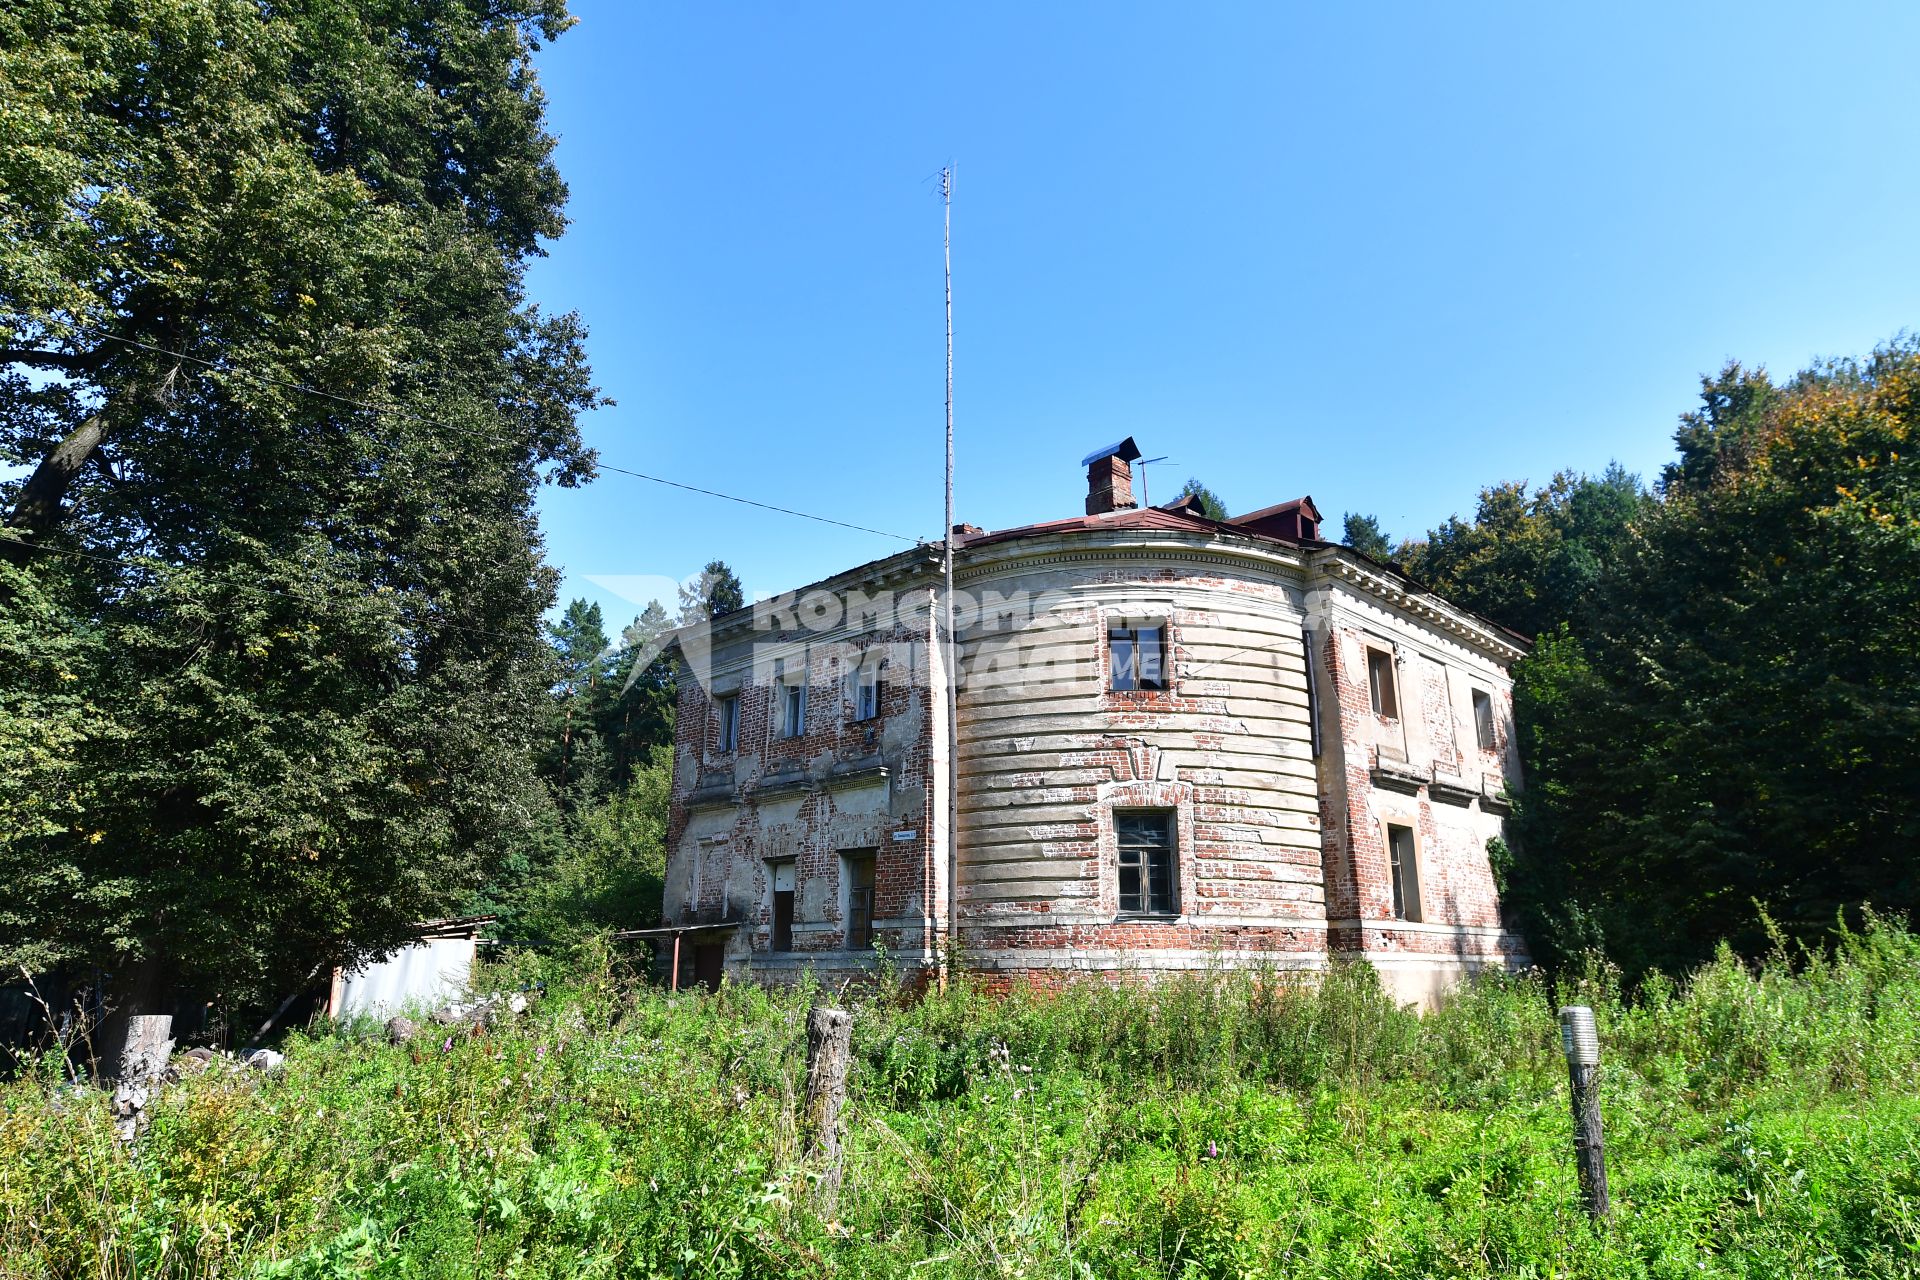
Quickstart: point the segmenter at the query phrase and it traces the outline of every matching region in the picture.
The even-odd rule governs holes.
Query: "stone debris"
[[[499,993],[471,1002],[453,1002],[436,1009],[430,1016],[432,1021],[440,1026],[477,1028],[502,1025],[508,1019],[524,1014],[531,1005],[526,993],[510,993]]]
[[[385,1025],[385,1033],[389,1044],[398,1046],[410,1043],[418,1034],[418,1027],[413,1021],[403,1016],[396,1016],[389,1019]]]

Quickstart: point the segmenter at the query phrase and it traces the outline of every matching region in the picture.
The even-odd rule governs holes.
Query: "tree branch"
[[[73,353],[26,348],[0,348],[0,364],[12,365],[21,364],[57,369],[70,373],[82,373],[95,369],[103,360],[101,352]]]
[[[6,522],[8,529],[19,530],[30,541],[58,525],[64,498],[74,479],[85,466],[105,438],[107,430],[105,415],[101,412],[90,416],[49,452],[36,468],[21,491]],[[22,564],[32,554],[28,540],[0,542],[0,549],[11,563]]]
[[[77,427],[47,453],[22,488],[4,525],[22,536],[0,540],[0,557],[17,566],[26,563],[34,553],[34,541],[56,528],[64,517],[64,502],[77,476],[97,455],[110,430],[110,418],[145,400],[163,404],[170,399],[180,367],[177,363],[154,386],[130,389],[116,396]]]

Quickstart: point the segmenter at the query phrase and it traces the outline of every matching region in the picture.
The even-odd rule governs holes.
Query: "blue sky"
[[[583,313],[599,382],[619,403],[584,422],[606,462],[912,536],[939,536],[943,436],[940,211],[930,174],[953,161],[959,518],[991,528],[1078,513],[1085,491],[1080,456],[1125,434],[1176,463],[1152,473],[1156,501],[1196,474],[1238,512],[1311,492],[1325,512],[1372,511],[1396,538],[1472,508],[1480,485],[1620,462],[1651,477],[1702,375],[1734,357],[1785,374],[1820,356],[1859,354],[1915,322],[1920,273],[1913,231],[1920,187],[1910,136],[1920,98],[1920,6],[1548,5],[637,4],[576,0],[580,24],[539,56],[574,226],[530,276],[542,305]],[[542,499],[549,558],[619,626],[636,608],[594,578],[681,578],[723,557],[757,595],[796,586],[903,545],[612,475]]]

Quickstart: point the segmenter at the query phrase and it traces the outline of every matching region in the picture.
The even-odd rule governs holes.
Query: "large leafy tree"
[[[1509,482],[1483,488],[1474,520],[1453,517],[1422,539],[1403,542],[1397,554],[1414,577],[1462,604],[1526,634],[1539,634],[1587,609],[1596,583],[1630,537],[1635,522],[1652,503],[1639,479],[1616,464],[1598,477],[1560,472],[1545,486],[1530,492],[1524,482]]]
[[[1635,971],[1698,962],[1723,938],[1750,952],[1768,945],[1762,912],[1792,937],[1814,938],[1863,905],[1910,914],[1920,902],[1920,802],[1912,782],[1920,757],[1920,501],[1920,346],[1901,341],[1863,361],[1825,364],[1782,384],[1737,364],[1704,381],[1700,408],[1683,416],[1657,495],[1616,469],[1599,478],[1562,476],[1534,494],[1515,484],[1485,490],[1475,521],[1455,520],[1403,551],[1418,574],[1466,604],[1540,638],[1517,672],[1516,705],[1529,780],[1508,871],[1508,900],[1526,919],[1537,956],[1552,961],[1598,945]]]
[[[20,0],[0,13],[0,458],[30,471],[4,490],[0,644],[43,656],[0,677],[0,751],[21,754],[48,784],[0,791],[1,949],[13,957],[98,963],[115,973],[123,1009],[159,1004],[172,983],[258,993],[395,943],[412,920],[449,909],[545,817],[530,752],[554,676],[539,624],[555,582],[541,558],[531,497],[542,480],[576,484],[592,473],[574,419],[596,401],[574,317],[541,315],[522,294],[524,262],[563,227],[563,195],[529,54],[569,25],[561,0],[292,0]],[[21,725],[49,710],[45,734]]]
[[[1553,640],[1523,683],[1521,700],[1540,793],[1529,800],[1523,855],[1549,893],[1536,894],[1539,916],[1575,941],[1601,941],[1633,968],[1693,961],[1724,936],[1749,949],[1765,945],[1761,909],[1792,936],[1813,937],[1862,904],[1908,914],[1920,903],[1920,802],[1912,781],[1920,767],[1920,423],[1920,348],[1903,341],[1862,362],[1822,365],[1781,386],[1735,365],[1705,383],[1702,409],[1683,419],[1661,502],[1599,589],[1606,625],[1575,625]]]

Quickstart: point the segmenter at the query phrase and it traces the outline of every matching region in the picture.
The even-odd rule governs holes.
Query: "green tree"
[[[674,662],[659,655],[660,642],[673,625],[663,606],[655,600],[623,632],[618,650],[612,657],[607,686],[613,692],[600,711],[600,731],[608,752],[610,775],[615,785],[627,785],[636,769],[657,746],[672,745],[677,701],[677,684]]]
[[[724,561],[715,560],[708,563],[694,581],[681,587],[679,625],[718,618],[743,608],[746,602],[742,585],[738,577]]]
[[[0,459],[32,469],[3,493],[7,529],[0,556],[27,574],[2,584],[0,642],[59,657],[54,677],[9,666],[0,742],[21,740],[20,719],[50,707],[58,727],[33,742],[37,768],[72,783],[11,804],[0,846],[0,951],[6,958],[98,964],[112,971],[120,1010],[160,1009],[174,984],[261,995],[397,943],[413,920],[452,908],[540,826],[549,803],[531,762],[554,672],[539,629],[555,580],[540,558],[532,494],[543,480],[573,485],[592,475],[574,418],[597,401],[573,316],[544,316],[523,297],[524,263],[565,221],[531,52],[570,23],[560,0],[263,6],[247,0],[23,0],[0,11]]]
[[[1377,561],[1384,563],[1392,559],[1392,545],[1375,516],[1349,512],[1343,517],[1343,532],[1342,539],[1345,545]]]
[[[1524,482],[1507,482],[1482,489],[1475,518],[1470,522],[1455,516],[1420,540],[1403,543],[1396,554],[1413,577],[1461,604],[1526,635],[1540,634],[1587,608],[1598,577],[1631,539],[1635,523],[1653,502],[1637,477],[1615,464],[1598,477],[1561,471],[1547,486],[1530,492]]]
[[[1210,519],[1224,521],[1229,518],[1227,508],[1217,495],[1200,482],[1197,477],[1190,477],[1182,488],[1176,499],[1196,498],[1200,501],[1201,514]]]
[[[652,746],[634,769],[629,783],[574,816],[566,844],[542,875],[530,883],[518,917],[526,936],[569,943],[603,929],[644,928],[661,922],[666,858],[666,834],[672,774],[672,750],[669,744]]]
[[[572,806],[582,798],[597,799],[604,793],[609,765],[605,745],[600,736],[600,719],[613,691],[608,688],[612,657],[600,606],[575,598],[549,631],[559,678],[552,692],[554,725],[549,732],[545,751],[546,769],[564,803]]]
[[[1735,365],[1704,383],[1702,410],[1684,417],[1677,438],[1682,458],[1663,477],[1663,501],[1638,508],[1631,535],[1600,562],[1588,603],[1523,662],[1516,699],[1530,775],[1514,868],[1520,893],[1547,951],[1560,953],[1599,940],[1629,968],[1679,967],[1704,957],[1722,937],[1751,953],[1767,945],[1756,902],[1791,936],[1811,939],[1863,904],[1910,914],[1920,902],[1914,849],[1920,841],[1920,805],[1911,782],[1920,758],[1920,502],[1920,348],[1904,340],[1862,362],[1822,365],[1781,386]]]

